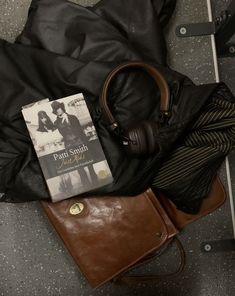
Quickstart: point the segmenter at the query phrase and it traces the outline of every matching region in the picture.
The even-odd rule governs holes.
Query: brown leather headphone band
[[[108,105],[107,99],[108,89],[111,82],[116,75],[117,74],[123,70],[129,68],[137,68],[145,70],[150,76],[154,79],[158,86],[160,91],[160,110],[161,112],[166,114],[169,110],[170,98],[170,93],[168,85],[166,81],[160,72],[154,67],[149,64],[148,64],[141,62],[128,62],[120,65],[110,72],[104,84],[100,98],[100,104],[104,117],[105,121],[111,126],[116,124],[116,121],[111,112]]]

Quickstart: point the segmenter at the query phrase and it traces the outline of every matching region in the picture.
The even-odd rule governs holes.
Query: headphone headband
[[[159,88],[160,92],[160,110],[162,113],[167,115],[169,110],[170,98],[170,93],[168,85],[166,81],[160,72],[154,67],[152,65],[141,62],[128,62],[120,65],[110,72],[105,81],[100,98],[100,104],[101,108],[105,121],[109,124],[110,128],[115,129],[118,125],[110,110],[108,105],[107,100],[108,89],[111,82],[116,75],[120,72],[125,69],[133,68],[142,69],[146,71],[154,80],[157,84]]]

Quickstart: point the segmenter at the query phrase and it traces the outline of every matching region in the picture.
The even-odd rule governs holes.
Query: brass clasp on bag
[[[76,215],[80,214],[83,210],[84,208],[84,204],[79,202],[80,203],[76,203],[74,204],[70,207],[70,211],[69,209],[71,215]]]

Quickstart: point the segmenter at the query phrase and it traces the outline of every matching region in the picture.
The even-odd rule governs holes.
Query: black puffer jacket
[[[188,131],[212,93],[218,88],[216,84],[196,86],[186,77],[170,69],[166,64],[166,48],[162,30],[173,12],[175,1],[153,0],[118,0],[114,1],[102,0],[92,8],[86,8],[64,0],[40,0],[32,2],[26,27],[17,40],[18,44],[10,44],[4,41],[0,41],[0,171],[0,192],[5,193],[1,201],[19,202],[47,198],[48,194],[42,174],[21,114],[21,106],[48,97],[52,100],[80,92],[84,94],[114,177],[114,183],[94,192],[94,194],[118,194],[135,195],[149,186],[154,175],[169,151],[173,149],[175,144]],[[115,66],[126,60],[131,61],[143,61],[151,63],[161,71],[169,84],[172,99],[171,108],[171,116],[169,122],[159,130],[160,153],[146,158],[131,158],[125,154],[119,141],[111,136],[103,122],[98,102],[98,98],[104,81],[107,75]],[[159,92],[152,80],[140,70],[132,70],[121,73],[113,83],[110,94],[110,103],[117,119],[123,127],[135,126],[145,119],[159,120]]]

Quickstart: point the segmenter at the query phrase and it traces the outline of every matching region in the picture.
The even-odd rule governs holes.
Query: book
[[[105,156],[90,114],[83,96],[80,92],[78,94],[52,101],[45,99],[22,107],[22,113],[25,121],[41,167],[52,201],[55,202],[99,188],[112,183],[113,179],[112,174]]]

